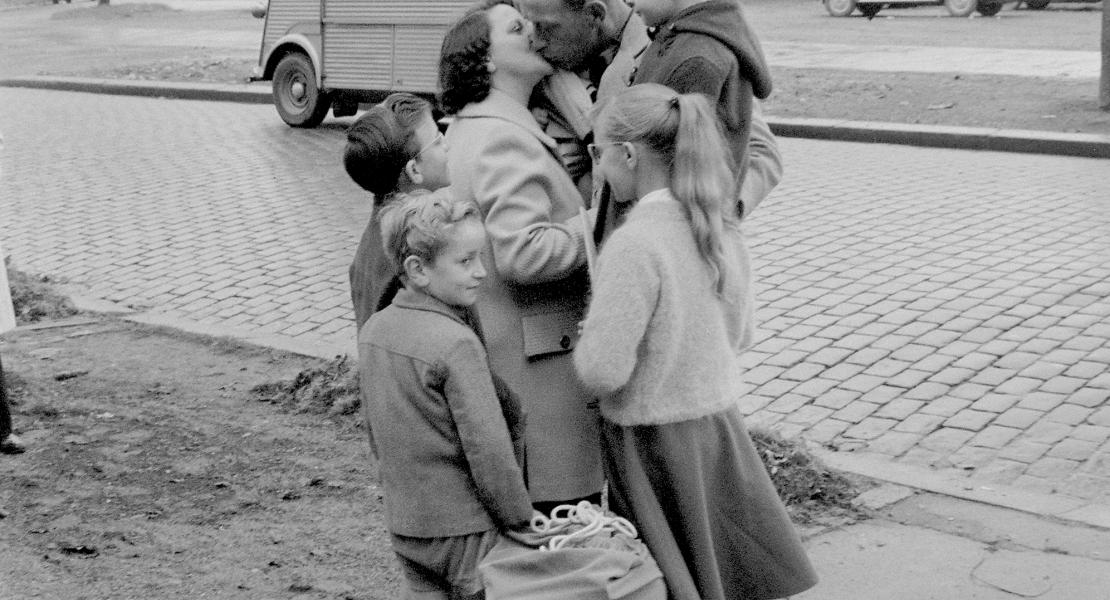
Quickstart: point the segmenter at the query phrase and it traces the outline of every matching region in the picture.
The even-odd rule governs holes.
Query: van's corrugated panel
[[[320,23],[320,0],[269,0],[268,14],[263,42],[263,48],[268,51],[287,31],[295,23],[305,21],[313,23]]]
[[[443,38],[448,27],[422,26],[398,26],[395,32],[393,89],[407,91],[434,92],[437,86],[439,57]]]
[[[327,0],[326,21],[330,23],[370,24],[447,25],[458,19],[465,10],[475,0],[425,0],[417,2],[410,0]]]
[[[392,73],[390,68],[393,49],[393,27],[387,25],[370,27],[362,26],[357,27],[325,25],[323,38],[325,87],[330,88],[387,90],[392,89]]]

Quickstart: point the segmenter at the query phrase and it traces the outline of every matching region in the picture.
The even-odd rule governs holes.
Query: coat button
[[[571,345],[571,339],[569,335],[565,335],[560,338],[559,344],[561,348],[565,349],[569,349]]]

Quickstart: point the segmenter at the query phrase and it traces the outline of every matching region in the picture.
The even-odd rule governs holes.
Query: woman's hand
[[[592,169],[592,163],[585,146],[577,140],[560,141],[557,145],[557,150],[560,160],[570,175],[573,180],[577,181],[582,177],[590,173]]]

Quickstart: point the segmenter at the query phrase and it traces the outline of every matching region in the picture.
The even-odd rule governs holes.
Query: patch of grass
[[[867,483],[854,480],[841,473],[828,468],[806,448],[803,442],[785,439],[775,433],[753,428],[749,434],[778,492],[793,520],[802,525],[816,525],[855,520],[867,515],[852,503]],[[303,370],[291,380],[259,384],[250,390],[258,399],[280,405],[297,412],[349,415],[357,412],[360,406],[359,383],[357,368],[344,354],[322,366]]]
[[[754,444],[777,490],[793,520],[802,525],[818,525],[855,520],[867,515],[852,502],[867,484],[825,467],[800,441],[787,440],[775,433],[753,428],[750,432]],[[358,373],[346,356],[340,356],[321,367],[303,370],[291,380],[266,383],[255,386],[251,391],[259,399],[277,404],[298,412],[346,415],[357,412],[360,405]]]
[[[224,58],[207,55],[206,56],[184,57],[139,64],[129,64],[97,69],[88,69],[78,72],[68,73],[76,76],[126,80],[204,82],[239,84],[247,83],[253,67],[257,64],[257,59]]]
[[[13,267],[9,257],[5,261],[16,318],[21,323],[32,323],[44,320],[63,318],[75,315],[78,311],[69,298],[58,293],[54,288],[55,281],[46,275],[29,274]]]
[[[807,450],[801,441],[787,440],[775,433],[752,428],[749,433],[758,452],[779,494],[795,522],[806,524],[817,524],[839,519],[853,520],[864,516],[863,512],[851,502],[862,491],[859,484],[841,473],[829,469]]]
[[[296,412],[323,413],[334,415],[346,415],[356,413],[360,405],[359,381],[357,368],[349,362],[347,356],[343,355],[335,358],[324,366],[304,370],[297,374],[293,380],[265,383],[254,386],[250,391],[261,400],[281,405]]]

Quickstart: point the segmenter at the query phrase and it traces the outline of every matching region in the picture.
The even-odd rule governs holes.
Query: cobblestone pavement
[[[788,177],[746,226],[758,267],[761,333],[747,359],[752,390],[742,401],[751,421],[845,451],[866,449],[908,464],[953,468],[980,481],[1110,503],[1110,206],[1107,201],[1110,161],[1102,160],[783,139]],[[68,278],[96,296],[235,334],[246,330],[350,347],[354,336],[345,272],[368,214],[367,198],[345,176],[338,160],[345,120],[330,120],[319,130],[292,130],[280,122],[272,107],[0,88],[0,131],[5,132],[0,199],[4,244],[20,269]]]

